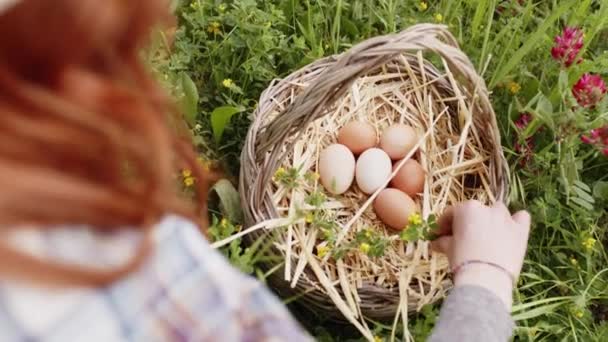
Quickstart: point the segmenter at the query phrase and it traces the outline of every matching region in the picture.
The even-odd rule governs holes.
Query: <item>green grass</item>
[[[172,54],[160,40],[148,57],[160,77],[182,102],[191,122],[199,151],[208,158],[221,161],[230,175],[238,174],[240,152],[249,124],[249,115],[256,106],[258,97],[272,79],[283,76],[319,58],[343,51],[367,37],[398,31],[416,23],[431,22],[440,14],[487,82],[498,117],[506,155],[512,168],[511,205],[513,209],[528,208],[535,219],[529,249],[516,298],[514,316],[517,320],[516,341],[599,341],[608,339],[608,326],[604,320],[608,305],[607,207],[608,159],[580,142],[580,133],[608,122],[608,100],[604,101],[593,110],[579,110],[569,90],[584,72],[598,73],[608,80],[608,0],[550,0],[538,1],[456,0],[428,1],[428,8],[422,11],[418,1],[379,0],[301,0],[246,0],[224,1],[201,0],[175,2],[180,24]],[[566,24],[581,27],[585,32],[584,62],[563,71],[550,55],[553,39]],[[236,243],[224,251],[240,268],[264,279],[269,274],[256,270],[255,263],[264,259],[261,245],[244,252]],[[437,313],[437,307],[426,307],[407,327],[420,341],[429,333]],[[305,320],[305,325],[321,340],[344,340],[350,333],[336,334],[346,329],[327,328],[325,322]],[[533,158],[524,168],[520,164],[522,157],[514,148],[515,141],[533,136],[535,144]],[[521,112],[531,112],[535,119],[525,132],[518,132],[513,123]],[[235,229],[232,222],[227,230],[216,221],[215,232],[219,236]],[[390,330],[377,323],[378,336],[390,336]],[[509,91],[510,81],[519,84],[522,90],[514,94]],[[586,248],[583,243],[590,238],[597,240],[593,248]]]

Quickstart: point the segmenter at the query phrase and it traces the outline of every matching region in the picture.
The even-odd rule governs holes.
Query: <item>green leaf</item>
[[[576,204],[588,210],[593,210],[593,205],[585,200],[581,198],[577,197],[572,197],[570,200]]]
[[[533,98],[537,93],[538,95],[539,91],[540,83],[536,77],[528,77],[530,78],[526,78],[522,85],[522,89],[520,93],[525,98]]]
[[[568,74],[565,70],[560,70],[559,78],[558,81],[560,93],[565,93],[569,91],[570,91],[569,79]]]
[[[231,182],[225,179],[221,179],[210,189],[218,196],[220,207],[221,212],[222,210],[222,215],[234,223],[243,223],[243,214],[242,209],[240,203],[240,198],[239,194]]]
[[[574,185],[588,193],[592,192],[591,191],[591,188],[586,184],[578,180],[573,181],[573,183]]]
[[[538,100],[536,111],[540,112],[545,115],[549,115],[553,113],[553,106],[550,100],[548,99],[543,95],[542,94]]]
[[[488,7],[488,1],[486,0],[481,0],[477,2],[476,6],[476,10],[471,24],[472,38],[474,41],[479,34],[480,28],[480,27],[486,11]]]
[[[184,94],[181,100],[184,117],[189,124],[193,126],[195,122],[198,111],[198,104],[199,96],[197,88],[195,84],[191,78],[185,73],[181,73],[180,80],[180,85]]]
[[[569,20],[568,22],[568,26],[575,26],[579,25],[582,20],[584,19],[587,14],[592,1],[593,0],[581,0],[573,14],[571,15]]]
[[[414,227],[409,227],[407,228],[401,232],[400,236],[401,240],[408,242],[414,242],[418,240],[420,236],[420,233],[418,229]]]
[[[529,310],[512,316],[513,320],[516,322],[530,319],[536,317],[546,315],[554,312],[560,306],[564,303],[558,303],[546,305]]]
[[[587,192],[583,189],[576,186],[572,187],[572,188],[575,193],[576,193],[578,197],[589,203],[594,203],[594,200],[592,196]]]
[[[534,112],[540,120],[553,129],[555,126],[555,117],[553,114],[553,106],[550,100],[543,94],[539,93],[536,98],[537,99],[536,106]],[[531,124],[526,130],[530,130],[533,128]]]
[[[332,177],[331,185],[331,189],[334,193],[337,192],[337,182],[335,176],[333,179]]]
[[[608,201],[608,182],[604,181],[599,181],[594,184],[593,190],[593,194],[596,198],[601,199],[605,201]]]
[[[229,123],[232,116],[243,111],[245,109],[231,106],[223,106],[215,109],[211,114],[211,124],[213,133],[216,143],[220,143],[224,131],[226,127]]]
[[[354,38],[358,37],[359,33],[360,33],[359,30],[355,24],[345,16],[344,15],[341,19],[341,24],[343,28],[344,32],[346,32],[350,37],[354,39]]]

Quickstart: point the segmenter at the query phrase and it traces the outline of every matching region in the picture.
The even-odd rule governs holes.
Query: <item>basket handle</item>
[[[257,158],[268,159],[267,170],[274,171],[283,159],[282,151],[287,138],[295,135],[297,140],[302,132],[301,128],[328,113],[325,109],[346,93],[354,81],[359,77],[385,64],[400,54],[429,51],[440,55],[447,63],[451,72],[458,74],[460,83],[475,99],[479,109],[474,111],[487,123],[487,128],[493,130],[496,143],[500,145],[500,133],[497,128],[495,115],[489,99],[485,82],[477,73],[470,60],[460,48],[454,36],[450,33],[445,25],[425,24],[418,24],[398,33],[375,37],[359,43],[344,53],[336,57],[335,62],[326,68],[284,111],[260,130],[256,144]],[[507,167],[506,163],[497,167],[498,174],[504,174]],[[268,184],[272,174],[262,176],[262,185]],[[498,189],[499,199],[503,200],[505,189]],[[500,155],[498,160],[503,160],[502,151],[496,151]]]

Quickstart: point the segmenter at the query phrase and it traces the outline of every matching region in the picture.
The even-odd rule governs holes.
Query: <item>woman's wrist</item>
[[[505,305],[507,310],[511,311],[512,301],[513,283],[510,275],[504,271],[491,265],[478,263],[468,265],[459,269],[455,276],[454,282],[456,287],[468,285],[474,285],[482,287],[497,295]]]

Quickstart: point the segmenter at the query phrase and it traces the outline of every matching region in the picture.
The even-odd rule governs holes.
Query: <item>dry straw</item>
[[[379,133],[393,123],[408,123],[420,132],[419,149],[415,156],[427,171],[424,192],[416,199],[421,205],[423,218],[440,213],[449,205],[469,198],[489,203],[506,199],[508,176],[495,117],[485,84],[445,26],[424,24],[414,26],[400,33],[370,39],[355,46],[345,53],[320,60],[271,85],[262,95],[243,150],[240,187],[247,225],[252,226],[237,238],[247,233],[247,243],[272,236],[274,251],[282,261],[267,264],[268,269],[281,267],[268,282],[283,296],[299,296],[298,300],[311,309],[339,320],[347,320],[359,329],[366,338],[373,339],[368,319],[385,321],[395,327],[400,320],[407,326],[407,313],[444,297],[450,286],[448,263],[445,256],[431,253],[427,242],[404,242],[378,220],[371,208],[371,203],[377,192],[370,196],[362,194],[356,187],[341,196],[329,196],[320,206],[306,203],[307,196],[323,190],[317,179],[305,176],[316,173],[320,150],[336,141],[336,132],[349,121],[359,120],[371,123]],[[372,257],[354,248],[339,259],[333,256],[340,246],[346,246],[363,229],[372,229],[390,241],[383,256]],[[321,230],[306,218],[312,211],[330,217],[338,228],[331,251],[322,258],[318,249],[328,245]],[[297,185],[289,186],[273,177],[279,168],[298,170]],[[231,241],[225,240],[214,245],[219,246]],[[406,328],[404,339],[409,339]]]

